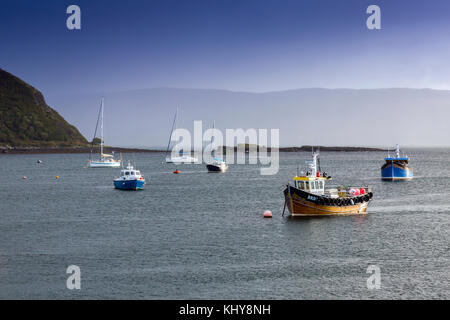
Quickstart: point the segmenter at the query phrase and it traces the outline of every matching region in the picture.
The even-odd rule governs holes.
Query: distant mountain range
[[[5,145],[27,147],[87,147],[88,143],[84,136],[92,139],[96,123],[101,96],[105,96],[105,141],[107,145],[138,148],[153,148],[165,150],[175,111],[179,107],[178,127],[193,131],[193,120],[203,120],[203,130],[210,128],[215,119],[217,128],[225,134],[225,129],[279,129],[281,147],[312,145],[392,148],[398,143],[402,146],[444,146],[450,144],[450,91],[423,89],[302,89],[276,92],[256,93],[201,89],[159,88],[110,93],[82,94],[72,95],[51,93],[47,98],[49,104],[56,107],[57,111],[49,107],[39,91],[13,75],[0,69],[0,148]],[[236,142],[224,141],[223,145],[234,146]],[[76,126],[69,124],[62,116]],[[260,140],[255,143],[265,145]]]
[[[160,88],[121,92],[75,95],[50,95],[48,98],[66,118],[76,125],[85,136],[91,139],[95,128],[95,123],[101,96],[105,95],[105,142],[111,145],[122,146],[165,148],[176,108],[179,108],[178,127],[192,130],[194,120],[203,120],[203,130],[210,128],[214,119],[218,129],[253,128],[280,129],[280,147],[310,145],[378,147],[385,149],[392,148],[398,143],[402,146],[444,146],[450,144],[450,91],[423,89],[302,89],[286,91],[261,93],[238,92],[222,90]]]
[[[85,146],[89,143],[80,133],[77,128],[71,125],[57,112],[47,105],[42,93],[25,82],[0,68],[0,147],[12,146],[66,147]]]

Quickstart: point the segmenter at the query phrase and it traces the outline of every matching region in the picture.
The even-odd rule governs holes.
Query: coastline
[[[0,154],[74,154],[91,153],[91,148],[87,147],[56,147],[52,148],[46,147],[14,147],[12,148],[4,149],[0,149]],[[113,150],[116,154],[119,153],[147,153],[164,152],[163,150],[149,149],[130,148],[116,147],[111,147],[107,146],[103,148],[105,153],[111,153]],[[98,148],[93,149],[93,153],[98,153]]]
[[[4,148],[0,149],[0,154],[80,154],[84,153],[88,154],[92,152],[90,147],[11,147],[9,148]],[[320,146],[313,149],[319,149],[323,152],[384,152],[384,149],[364,147],[335,147]],[[113,151],[116,153],[164,153],[164,150],[152,149],[130,148],[105,146],[104,149],[104,153],[110,153]],[[279,152],[311,152],[313,146],[303,146],[299,147],[283,147],[278,149]],[[232,147],[223,147],[223,152],[225,155],[227,150],[233,149],[236,154],[238,147],[230,148]],[[260,148],[258,145],[257,151],[272,152],[271,148]],[[98,153],[98,148],[95,148],[93,153]],[[248,150],[247,146],[244,150]]]

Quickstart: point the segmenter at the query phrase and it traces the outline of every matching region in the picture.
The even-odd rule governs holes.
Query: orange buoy
[[[270,210],[266,210],[264,213],[264,218],[272,218],[272,212]]]
[[[172,172],[175,174],[179,174],[180,172],[178,169]]]

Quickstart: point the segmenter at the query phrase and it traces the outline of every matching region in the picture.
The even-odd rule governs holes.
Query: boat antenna
[[[318,171],[321,172],[320,158],[319,153],[317,157],[318,167]]]

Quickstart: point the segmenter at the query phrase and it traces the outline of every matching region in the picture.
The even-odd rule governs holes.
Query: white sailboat
[[[96,127],[94,135],[94,140],[97,133],[98,124],[100,119],[101,132],[100,151],[100,160],[92,160],[92,148],[91,151],[91,158],[88,162],[88,166],[91,168],[116,168],[121,166],[121,160],[114,160],[114,154],[106,154],[103,152],[104,144],[104,137],[103,139],[104,133],[103,119],[104,111],[104,97],[102,97],[100,109]]]
[[[224,160],[215,156],[215,149],[213,149],[212,152],[212,161],[206,165],[208,171],[211,172],[226,172],[228,168],[228,166]],[[211,147],[213,143],[213,137],[211,137]],[[215,120],[213,123],[213,129],[215,129]]]
[[[195,163],[199,160],[195,157],[193,157],[189,154],[184,154],[182,149],[181,151],[180,149],[178,156],[174,156],[171,152],[169,153],[170,145],[173,132],[176,127],[177,118],[178,112],[178,108],[177,108],[169,137],[168,145],[166,151],[165,157],[166,159],[166,163]]]

